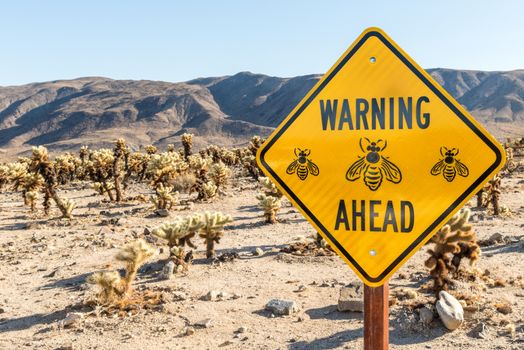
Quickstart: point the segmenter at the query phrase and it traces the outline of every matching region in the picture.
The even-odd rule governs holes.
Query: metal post
[[[385,284],[379,287],[370,287],[366,285],[364,287],[364,350],[387,350],[389,347],[389,290],[388,281]]]

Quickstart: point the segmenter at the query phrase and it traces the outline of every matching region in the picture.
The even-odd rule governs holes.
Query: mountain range
[[[4,158],[24,153],[34,145],[45,145],[53,151],[73,150],[84,144],[97,147],[109,146],[115,138],[125,137],[135,149],[140,145],[153,144],[163,147],[170,143],[178,143],[183,132],[194,133],[197,148],[212,143],[226,145],[243,145],[253,134],[268,135],[295,106],[319,79],[322,75],[309,75],[290,78],[283,78],[245,72],[230,76],[202,78],[180,83],[139,80],[116,80],[100,77],[87,77],[70,80],[61,80],[16,86],[0,87],[0,147]],[[496,72],[442,69],[427,70],[439,83],[497,137],[524,136],[524,70]]]

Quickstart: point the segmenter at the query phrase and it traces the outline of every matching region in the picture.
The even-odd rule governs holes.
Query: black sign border
[[[261,163],[265,168],[314,222],[338,249],[344,255],[366,280],[373,283],[381,282],[402,260],[416,248],[420,242],[424,240],[433,229],[441,224],[445,217],[455,210],[460,203],[467,197],[472,194],[472,191],[488,177],[501,163],[502,159],[502,155],[498,147],[482,132],[428,79],[390,42],[379,31],[368,31],[356,44],[291,117],[278,131],[276,135],[265,145],[260,152],[260,159]],[[270,167],[265,160],[265,154],[279,138],[313,100],[368,39],[373,36],[378,38],[422,81],[478,136],[493,150],[496,155],[496,159],[494,163],[445,211],[396,259],[377,277],[371,277],[366,272],[340,244],[329,232],[324,226],[290,189],[285,183]]]

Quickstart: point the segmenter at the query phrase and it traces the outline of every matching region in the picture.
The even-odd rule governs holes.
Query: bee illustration
[[[365,185],[372,191],[376,191],[381,185],[384,177],[389,181],[397,184],[401,182],[402,176],[400,169],[385,157],[380,154],[387,146],[387,141],[379,140],[375,142],[371,142],[368,138],[361,138],[359,144],[362,152],[367,153],[365,156],[359,156],[359,159],[352,164],[347,171],[346,178],[349,181],[354,181],[363,176]],[[367,142],[366,148],[363,147],[363,139]],[[380,147],[382,142],[384,142],[384,146]]]
[[[301,150],[300,148],[295,148],[294,153],[297,158],[290,164],[286,170],[286,174],[292,174],[296,172],[299,179],[304,181],[310,173],[315,176],[319,176],[319,169],[317,165],[313,163],[310,159],[307,158],[311,152],[309,149],[305,149]]]
[[[441,147],[440,152],[441,156],[445,158],[440,160],[432,167],[431,172],[432,175],[436,176],[442,173],[443,177],[449,182],[452,182],[455,178],[457,174],[463,177],[467,177],[469,175],[469,171],[467,167],[457,159],[455,158],[459,153],[459,149],[454,148],[450,149],[446,147]]]

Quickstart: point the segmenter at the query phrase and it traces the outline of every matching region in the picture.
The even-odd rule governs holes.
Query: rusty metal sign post
[[[305,217],[365,284],[365,310],[364,341],[366,350],[388,349],[388,279],[446,223],[504,164],[505,152],[499,143],[446,91],[381,29],[370,28],[364,31],[267,139],[257,152],[257,162],[262,170]]]

